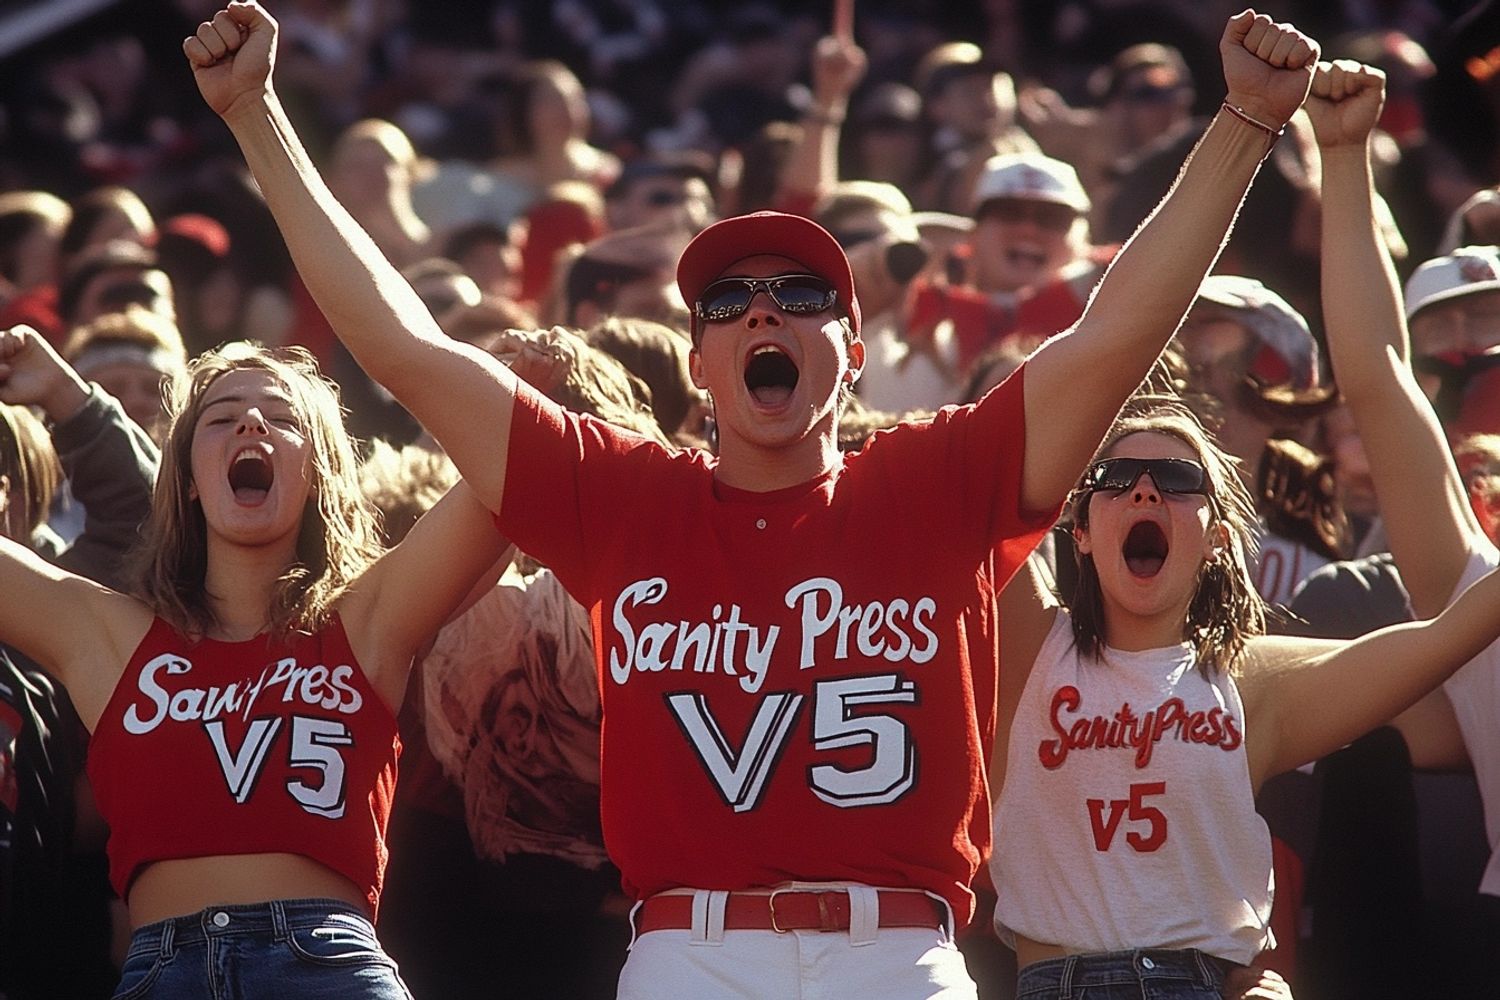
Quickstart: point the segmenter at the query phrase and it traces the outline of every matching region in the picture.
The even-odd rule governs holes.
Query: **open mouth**
[[[1127,534],[1123,548],[1123,553],[1127,567],[1134,576],[1146,578],[1154,577],[1162,568],[1168,553],[1168,540],[1161,526],[1150,520],[1137,522]]]
[[[784,351],[773,345],[762,345],[752,353],[745,366],[744,381],[751,395],[760,406],[771,408],[785,404],[798,383],[799,372],[795,363]]]
[[[274,481],[274,469],[268,457],[259,451],[246,449],[237,454],[232,461],[228,475],[229,484],[237,503],[252,506],[258,505],[265,500]]]
[[[1040,250],[1020,247],[1012,247],[1006,251],[1005,257],[1012,266],[1030,269],[1039,269],[1045,266],[1047,262],[1046,254]]]

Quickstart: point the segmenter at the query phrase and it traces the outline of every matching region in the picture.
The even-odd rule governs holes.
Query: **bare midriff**
[[[211,856],[158,861],[146,867],[131,885],[127,899],[132,928],[175,917],[191,914],[213,906],[264,902],[279,899],[331,898],[347,902],[368,914],[370,905],[363,892],[344,876],[305,856],[283,853]]]
[[[1015,940],[1018,968],[1023,968],[1028,965],[1037,962],[1052,959],[1062,958],[1074,953],[1062,946],[1035,941],[1016,933]]]

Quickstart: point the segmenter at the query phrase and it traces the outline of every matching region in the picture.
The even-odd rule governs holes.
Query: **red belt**
[[[768,893],[730,892],[726,902],[723,927],[727,930],[772,930],[779,933],[800,930],[831,932],[848,930],[850,926],[850,896],[845,890],[775,890]],[[921,892],[878,891],[879,928],[943,928],[947,922],[937,901]],[[637,933],[671,929],[691,929],[694,896],[689,894],[655,895],[644,901],[635,918]]]

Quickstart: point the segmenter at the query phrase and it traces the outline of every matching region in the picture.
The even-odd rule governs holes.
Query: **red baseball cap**
[[[827,230],[805,217],[771,211],[764,211],[725,219],[704,229],[684,249],[677,267],[677,284],[685,302],[692,308],[705,288],[736,262],[758,254],[782,256],[800,263],[809,273],[825,279],[836,289],[838,298],[856,333],[860,330],[861,315],[849,262],[840,244]]]

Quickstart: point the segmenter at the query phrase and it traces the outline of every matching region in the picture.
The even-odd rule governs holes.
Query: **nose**
[[[779,326],[784,324],[784,318],[779,306],[774,302],[769,293],[758,289],[752,296],[751,301],[746,310],[746,327],[754,329],[763,324],[769,326]]]
[[[236,426],[236,435],[268,435],[268,427],[260,410],[252,406],[243,413]]]
[[[1148,473],[1143,472],[1132,488],[1132,496],[1131,501],[1133,505],[1159,504],[1161,500],[1159,491]]]

